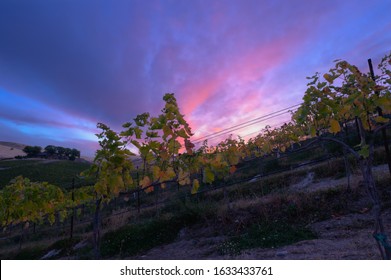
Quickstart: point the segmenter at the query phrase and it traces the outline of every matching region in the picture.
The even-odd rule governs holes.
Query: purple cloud
[[[391,49],[391,21],[389,15],[391,4],[387,1],[248,1],[44,1],[2,1],[0,5],[0,90],[2,99],[0,104],[1,140],[14,139],[28,144],[39,140],[45,145],[57,141],[81,142],[89,155],[97,147],[89,148],[94,138],[96,122],[105,122],[117,130],[125,122],[146,111],[158,115],[163,105],[162,97],[165,92],[175,92],[181,109],[198,137],[245,121],[300,102],[306,85],[305,77],[317,71],[328,71],[334,59],[341,58],[348,60],[365,70],[367,57],[377,61]],[[236,133],[242,134],[261,129],[263,125]]]

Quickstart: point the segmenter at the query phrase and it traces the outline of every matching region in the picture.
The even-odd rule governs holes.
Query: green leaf
[[[369,156],[369,147],[368,145],[364,145],[358,153],[364,158],[368,158]]]
[[[170,153],[173,154],[177,154],[180,148],[181,148],[181,144],[176,140],[172,138],[168,142],[168,148]]]
[[[138,139],[141,139],[142,132],[143,132],[140,128],[136,127],[135,129],[134,127],[134,131],[136,135],[137,140]]]
[[[214,173],[208,168],[205,168],[203,171],[203,182],[206,183],[212,183],[214,181],[215,177]]]
[[[375,119],[376,122],[381,123],[387,123],[391,120],[390,119],[382,117],[383,116],[377,116]]]
[[[331,75],[326,73],[326,74],[323,75],[323,76],[325,79],[326,80],[331,84],[332,84],[334,80],[332,76]]]
[[[333,119],[331,119],[330,122],[330,130],[328,130],[332,133],[337,133],[341,131],[341,128],[339,122]]]
[[[152,167],[153,176],[154,180],[159,180],[160,178],[160,167],[155,165],[155,166]]]
[[[391,112],[391,98],[388,96],[383,96],[379,98],[378,97],[377,104],[383,111],[383,112],[387,114]]]
[[[141,144],[137,141],[135,140],[131,140],[130,142],[139,149],[141,148]]]
[[[199,182],[196,178],[195,180],[194,178],[191,192],[191,194],[196,194],[198,191],[200,184],[199,186]]]
[[[317,133],[316,128],[315,126],[311,126],[310,129],[310,133],[311,137],[315,137],[316,135],[316,131]]]
[[[326,86],[328,84],[325,82],[321,82],[317,84],[317,88],[320,89]]]
[[[158,137],[158,133],[157,132],[147,131],[146,134],[147,137],[152,138],[157,138]]]
[[[164,126],[163,127],[163,138],[167,138],[169,135],[173,135],[173,133],[171,129],[171,128],[166,125]]]
[[[188,185],[192,182],[190,180],[190,176],[189,172],[185,171],[181,169],[179,172],[178,177],[178,182],[181,186]]]
[[[177,135],[183,138],[188,138],[189,137],[186,132],[184,128],[180,129],[177,133]]]
[[[151,181],[149,177],[147,176],[146,176],[140,181],[139,185],[143,188],[147,187],[151,185]]]

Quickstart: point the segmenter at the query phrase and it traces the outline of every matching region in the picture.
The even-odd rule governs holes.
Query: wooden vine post
[[[133,187],[133,181],[130,174],[133,169],[133,165],[130,159],[134,154],[126,148],[126,144],[117,133],[104,124],[98,123],[97,127],[101,129],[102,133],[96,134],[99,140],[100,148],[97,152],[92,166],[86,175],[91,176],[95,176],[97,180],[94,186],[95,196],[95,211],[93,223],[94,250],[95,258],[100,259],[100,244],[101,210],[103,204],[107,203],[119,195],[119,193]]]
[[[386,127],[381,129],[383,140],[386,156],[388,167],[390,175],[391,177],[391,158],[388,140]],[[376,79],[373,68],[372,61],[371,59],[368,59],[368,63],[372,80],[376,83]],[[383,117],[383,110],[379,107],[376,108],[379,116],[382,117]],[[378,95],[379,95],[379,92],[377,91],[374,92]],[[385,74],[387,73],[382,73]]]
[[[381,215],[381,201],[372,172],[374,153],[374,144],[375,138],[380,131],[391,126],[391,119],[378,115],[378,108],[386,114],[391,114],[391,53],[384,57],[379,67],[383,74],[380,79],[381,84],[377,84],[369,75],[361,73],[358,68],[345,61],[337,61],[335,67],[323,76],[324,80],[320,79],[319,72],[309,78],[311,81],[303,98],[303,104],[294,115],[294,119],[302,128],[304,133],[312,137],[319,136],[319,140],[332,141],[339,144],[353,155],[359,163],[363,178],[363,183],[372,202],[375,222],[376,226],[373,235],[379,247],[383,259],[390,259],[391,253],[387,242]],[[358,153],[342,139],[338,137],[341,131],[341,125],[344,121],[357,119],[360,141]]]

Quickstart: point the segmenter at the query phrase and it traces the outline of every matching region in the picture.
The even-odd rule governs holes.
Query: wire
[[[284,114],[289,113],[289,109],[300,106],[302,104],[300,103],[274,112],[254,119],[247,121],[242,123],[222,130],[199,138],[192,141],[195,145],[206,140],[212,139],[240,129],[265,121]]]
[[[288,121],[290,120],[285,120],[287,121],[280,122],[271,126],[271,128],[275,128],[282,125],[282,124],[290,122]],[[252,132],[248,134],[242,136],[240,137],[244,138],[251,135],[256,133],[260,133],[260,131],[258,130],[253,132]]]
[[[301,105],[303,103],[300,103],[293,105],[276,111],[256,118],[246,121],[230,127],[221,130],[217,132],[206,135],[198,138],[192,141],[192,143],[196,145],[202,143],[203,141],[213,139],[218,137],[227,135],[229,133],[260,123],[285,114],[289,113],[291,109],[293,109]],[[136,162],[140,162],[143,160],[141,159],[137,159],[133,161]],[[256,133],[257,131],[251,133],[244,136],[243,137]],[[274,128],[277,125],[273,125]]]

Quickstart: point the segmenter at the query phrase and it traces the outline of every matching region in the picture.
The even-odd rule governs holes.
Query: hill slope
[[[26,145],[24,144],[15,143],[11,142],[0,141],[0,159],[10,158],[14,158],[16,156],[25,156],[26,154],[23,150]]]

